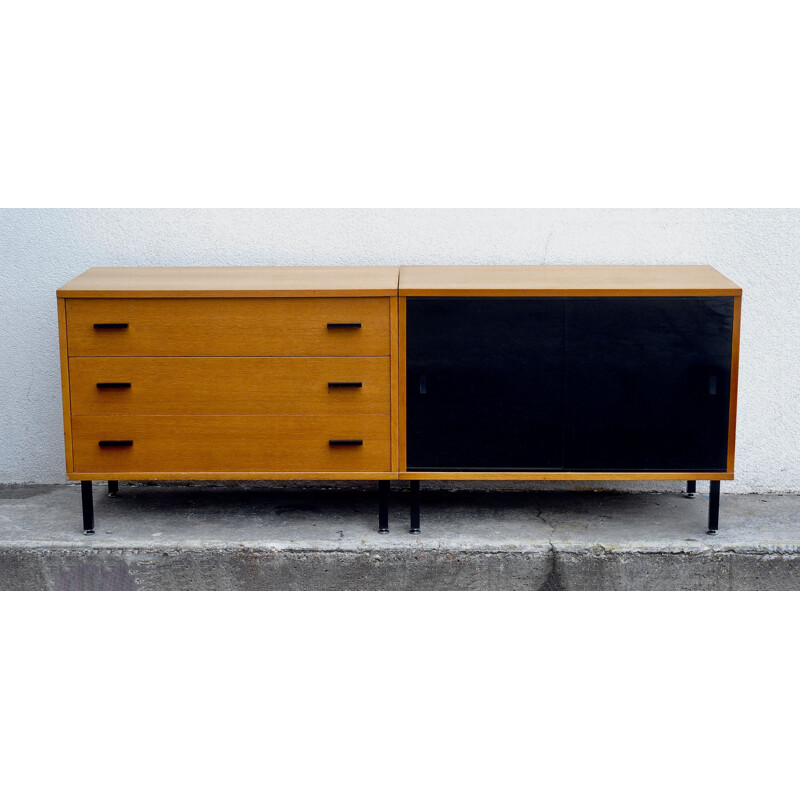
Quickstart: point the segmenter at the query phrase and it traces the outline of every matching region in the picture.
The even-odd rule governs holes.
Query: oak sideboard
[[[109,492],[115,493],[120,480],[201,480],[338,479],[380,481],[380,529],[388,529],[388,481],[397,475],[397,268],[242,268],[92,268],[58,290],[67,477],[82,482],[84,530],[93,531],[92,480],[110,481]]]
[[[720,480],[733,480],[741,289],[710,266],[406,266],[399,267],[92,268],[58,290],[67,478],[82,482],[84,532],[94,531],[92,481],[107,481],[111,495],[124,480],[377,480],[380,532],[388,531],[389,480],[410,480],[411,532],[420,532],[420,480],[681,480],[693,496],[697,480],[710,480],[708,532],[718,529]]]

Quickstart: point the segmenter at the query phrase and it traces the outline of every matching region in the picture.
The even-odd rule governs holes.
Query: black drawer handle
[[[98,382],[95,386],[99,389],[122,389],[131,388],[131,382]]]
[[[333,440],[329,440],[329,446],[363,446],[363,440],[357,439],[335,439]]]
[[[129,447],[133,445],[133,440],[102,440],[98,442],[99,446],[103,448],[108,447]]]
[[[129,328],[129,323],[95,323],[93,327],[96,329],[108,330],[125,329]]]
[[[327,323],[327,329],[358,329],[362,327],[362,323],[358,322],[356,323]]]
[[[362,388],[362,382],[328,382],[328,388]]]

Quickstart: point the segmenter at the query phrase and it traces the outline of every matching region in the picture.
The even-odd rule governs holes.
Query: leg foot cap
[[[714,536],[716,536],[718,533],[719,532],[715,529],[710,529],[707,531],[707,535]]]
[[[95,533],[94,529],[88,529],[84,530],[84,535],[94,535]]]
[[[410,529],[410,534],[415,535],[419,535],[421,534],[421,530],[418,528],[414,528]]]

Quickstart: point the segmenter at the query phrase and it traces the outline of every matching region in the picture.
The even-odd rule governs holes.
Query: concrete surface
[[[55,289],[90,266],[152,265],[401,264],[712,264],[743,287],[740,393],[737,433],[737,480],[724,488],[731,493],[800,491],[800,415],[796,411],[800,387],[800,359],[793,356],[800,338],[800,209],[74,209],[0,209],[0,443],[0,483],[65,483]],[[666,485],[628,485],[632,491],[672,490]]]
[[[118,498],[108,498],[103,483],[95,484],[96,535],[82,535],[79,485],[0,487],[0,589],[373,589],[599,590],[604,589],[800,589],[800,497],[796,495],[722,495],[720,535],[706,536],[707,496],[689,499],[679,493],[547,492],[510,493],[422,489],[422,536],[408,535],[408,493],[398,487],[392,492],[389,536],[377,534],[377,493],[373,490],[288,488],[270,486],[162,485],[121,484]]]

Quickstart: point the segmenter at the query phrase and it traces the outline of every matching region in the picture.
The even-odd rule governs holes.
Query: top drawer
[[[70,356],[374,356],[390,354],[390,298],[237,298],[233,299],[66,299],[68,352]]]

